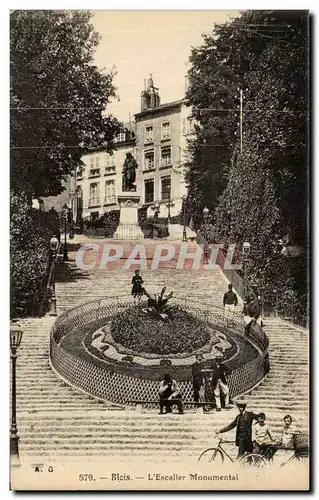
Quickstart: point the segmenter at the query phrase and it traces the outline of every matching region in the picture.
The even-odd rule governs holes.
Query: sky
[[[184,96],[187,65],[192,46],[200,46],[202,42],[201,33],[211,34],[215,23],[222,23],[237,15],[239,11],[205,11],[93,11],[92,23],[100,34],[102,38],[95,56],[97,67],[109,70],[115,66],[117,73],[114,81],[121,102],[114,102],[106,109],[122,121],[129,121],[129,112],[132,116],[140,110],[140,94],[144,85],[144,80],[152,73],[155,87],[158,87],[162,103],[180,99]]]

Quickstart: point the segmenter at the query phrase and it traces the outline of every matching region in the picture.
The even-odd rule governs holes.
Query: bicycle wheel
[[[261,468],[266,466],[267,462],[265,458],[261,455],[256,453],[250,453],[246,455],[245,455],[239,459],[240,463],[245,467],[256,467]]]
[[[213,462],[218,465],[223,463],[224,461],[224,456],[222,452],[217,448],[209,448],[202,452],[198,459],[198,463],[205,464],[209,464]]]

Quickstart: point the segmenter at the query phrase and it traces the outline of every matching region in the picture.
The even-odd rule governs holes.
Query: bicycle
[[[293,435],[293,450],[292,448],[293,454],[289,458],[289,459],[281,463],[280,468],[285,466],[292,461],[296,460],[300,463],[303,463],[308,460],[309,456],[309,439],[308,434],[299,432]],[[289,451],[289,449],[281,448],[283,447],[278,447],[278,449]]]
[[[242,465],[246,467],[254,466],[257,467],[263,467],[267,465],[267,461],[261,454],[255,453],[247,453],[235,459],[232,458],[221,445],[222,443],[227,444],[235,444],[235,441],[227,441],[219,438],[217,447],[208,448],[201,453],[198,459],[198,463],[206,464],[213,462],[218,465],[220,465],[224,463],[226,456],[229,461],[233,463],[237,461]]]

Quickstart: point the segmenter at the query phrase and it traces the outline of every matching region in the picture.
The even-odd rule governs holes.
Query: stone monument
[[[114,235],[114,239],[126,239],[130,240],[143,239],[144,236],[138,223],[138,208],[140,200],[140,196],[136,192],[136,187],[135,183],[136,179],[136,170],[138,166],[136,161],[131,153],[127,153],[122,172],[122,193],[118,195],[118,201],[120,208],[120,219],[119,224]]]

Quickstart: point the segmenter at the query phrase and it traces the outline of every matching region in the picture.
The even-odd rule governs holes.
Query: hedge
[[[46,287],[50,263],[50,254],[49,243],[50,239],[54,234],[59,238],[60,234],[58,217],[56,211],[42,212],[31,208],[26,196],[22,195],[10,195],[10,240],[10,311],[11,317],[17,316],[38,315],[42,304],[46,294]]]

